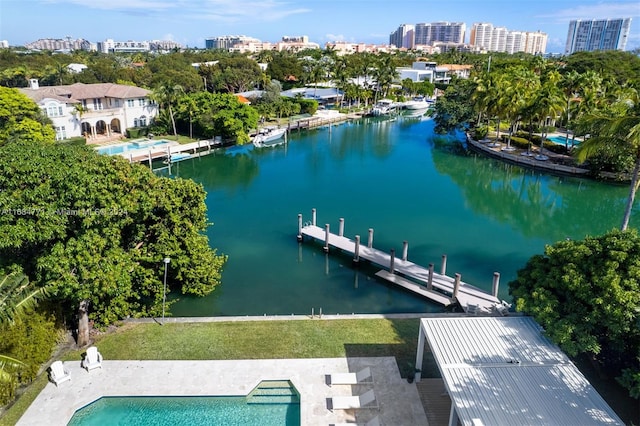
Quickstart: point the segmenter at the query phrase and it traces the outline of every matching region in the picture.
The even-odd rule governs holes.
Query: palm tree
[[[174,115],[172,107],[184,93],[182,86],[178,85],[163,84],[152,92],[151,98],[157,101],[161,108],[167,108],[169,112],[174,134],[177,138],[177,132]]]
[[[566,107],[565,105],[566,119],[566,139],[565,146],[568,150],[569,128],[571,120],[571,103],[577,99],[579,90],[581,85],[581,75],[573,69],[572,71],[564,75],[560,83],[563,92],[565,97]]]
[[[621,226],[622,231],[627,230],[637,190],[640,183],[640,97],[637,90],[632,93],[632,99],[622,100],[621,105],[627,110],[619,115],[595,115],[586,117],[585,121],[592,132],[592,137],[582,142],[579,146],[577,152],[578,161],[583,161],[597,154],[601,149],[606,148],[625,153],[631,151],[634,156],[635,161],[633,170],[631,174],[630,188]]]
[[[550,116],[553,120],[564,111],[565,104],[563,95],[557,84],[561,77],[557,71],[551,71],[544,76],[541,88],[532,105],[532,114],[538,118],[541,133],[540,148],[539,152],[542,154],[544,144],[547,134],[547,121]]]

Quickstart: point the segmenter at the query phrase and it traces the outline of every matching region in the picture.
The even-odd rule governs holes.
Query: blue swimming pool
[[[101,154],[112,155],[121,154],[121,153],[134,150],[147,149],[152,147],[157,148],[170,145],[170,141],[161,139],[155,140],[144,139],[142,140],[129,142],[101,147],[97,147],[96,150]]]
[[[163,396],[103,397],[76,411],[67,426],[89,426],[116,425],[123,426],[146,425],[176,425],[203,426],[207,425],[264,426],[301,426],[300,395],[290,381],[264,381],[247,396],[189,396],[167,397]]]
[[[556,144],[562,145],[564,146],[566,142],[566,137],[564,136],[548,136],[547,139],[548,140]],[[573,146],[572,145],[572,138],[570,135],[568,143],[569,147]],[[578,140],[573,140],[573,145],[577,145],[581,142]]]

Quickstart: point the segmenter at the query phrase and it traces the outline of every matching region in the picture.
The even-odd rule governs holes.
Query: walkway
[[[65,426],[76,410],[103,396],[191,396],[246,395],[263,380],[291,380],[301,396],[301,425],[312,426],[352,421],[365,422],[378,415],[383,424],[396,426],[427,425],[427,419],[415,384],[410,384],[400,377],[395,358],[391,357],[368,358],[290,359],[266,360],[185,361],[103,361],[103,368],[88,372],[81,368],[79,361],[66,361],[65,365],[73,378],[57,387],[49,382],[19,421],[17,425],[34,426]],[[345,410],[330,411],[327,407],[327,397],[359,395],[373,387],[379,409]],[[373,385],[335,385],[331,387],[326,384],[326,374],[356,372],[368,365],[372,370]]]

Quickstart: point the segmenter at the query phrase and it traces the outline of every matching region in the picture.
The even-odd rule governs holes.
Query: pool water
[[[243,426],[301,426],[300,404],[295,402],[285,403],[270,403],[254,402],[243,396],[219,396],[191,397],[184,397],[104,397],[77,411],[67,426],[117,425],[122,426],[142,425],[167,426],[185,425],[194,426],[228,425]]]
[[[142,140],[113,145],[100,147],[96,148],[100,154],[113,155],[119,154],[130,151],[134,150],[147,149],[153,147],[157,148],[169,145],[170,141],[161,139],[157,140],[150,140],[146,139]]]
[[[563,147],[566,143],[566,137],[564,136],[548,136],[547,139],[555,144],[563,145]],[[569,147],[571,147],[573,143],[573,145],[577,145],[581,142],[578,140],[572,140],[572,138],[570,135],[568,143]]]

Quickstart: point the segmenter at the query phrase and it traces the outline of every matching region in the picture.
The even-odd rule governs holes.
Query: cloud
[[[572,8],[558,10],[547,14],[538,15],[538,17],[552,19],[558,23],[562,23],[577,19],[604,19],[631,18],[640,16],[640,7],[638,7],[638,3],[634,1],[630,3],[602,3],[591,5],[576,6]]]

